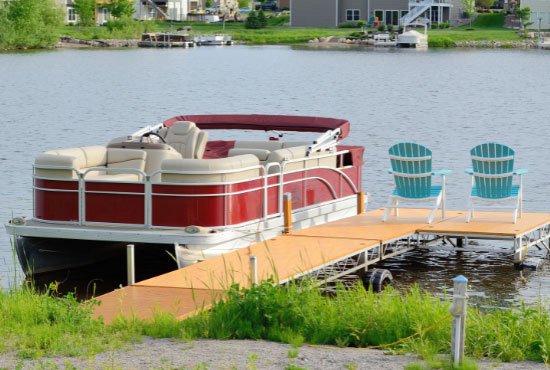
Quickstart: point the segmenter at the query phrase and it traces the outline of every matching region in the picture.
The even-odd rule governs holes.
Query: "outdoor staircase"
[[[150,5],[160,14],[166,19],[169,19],[168,15],[152,0],[146,0],[146,4],[147,3]]]
[[[433,0],[422,0],[424,1],[417,2],[415,6],[404,16],[401,18],[400,25],[404,27],[408,26],[429,9],[433,4]]]

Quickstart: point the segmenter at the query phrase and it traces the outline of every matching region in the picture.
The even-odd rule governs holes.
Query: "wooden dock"
[[[221,256],[122,288],[96,298],[102,303],[95,309],[95,317],[102,316],[107,323],[120,315],[150,318],[155,310],[170,312],[179,318],[184,318],[222,298],[226,289],[235,283],[243,287],[250,287],[254,280],[250,256],[255,256],[257,281],[273,278],[277,282],[282,283],[310,274],[322,276],[325,281],[330,281],[352,272],[367,269],[369,265],[419,247],[430,246],[444,239],[456,238],[457,244],[467,247],[467,239],[511,240],[510,249],[514,254],[514,263],[519,264],[524,260],[530,247],[547,248],[550,236],[550,213],[526,213],[514,224],[510,213],[476,213],[476,217],[471,223],[466,223],[466,211],[447,211],[445,219],[436,218],[432,224],[425,223],[429,211],[414,209],[401,209],[399,218],[393,216],[386,222],[381,221],[383,210],[379,209],[341,220],[279,236]]]

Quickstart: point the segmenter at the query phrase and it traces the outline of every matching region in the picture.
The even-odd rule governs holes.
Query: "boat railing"
[[[70,170],[78,176],[78,189],[60,189],[39,187],[34,183],[32,188],[36,191],[69,192],[78,193],[78,222],[62,222],[83,225],[111,225],[135,227],[140,224],[127,224],[90,221],[86,219],[86,194],[123,195],[136,195],[144,197],[144,221],[142,225],[146,228],[165,228],[167,227],[153,225],[152,219],[153,197],[158,196],[185,197],[217,197],[239,195],[258,191],[262,191],[262,221],[266,222],[268,218],[280,217],[282,213],[283,196],[285,185],[312,180],[320,181],[325,185],[334,200],[342,196],[342,184],[337,191],[327,179],[320,176],[308,176],[309,171],[322,169],[336,172],[350,187],[355,194],[359,191],[353,181],[342,169],[328,166],[318,166],[287,171],[288,164],[334,156],[343,155],[350,152],[346,150],[311,157],[307,157],[284,161],[235,169],[210,171],[194,171],[158,170],[150,174],[138,169],[112,168],[98,167],[86,169],[83,173],[74,167],[64,166],[34,165],[35,179],[74,181],[69,179],[49,178],[36,176],[36,169]],[[231,185],[244,182],[242,180],[211,182],[169,182],[158,180],[164,174],[199,175],[214,175],[229,174],[259,169],[259,175],[246,181],[262,180],[262,185],[243,190],[237,190],[207,193],[180,194],[153,192],[153,185],[173,185],[189,187],[194,186]],[[143,185],[143,191],[105,190],[89,189],[88,183],[105,184],[138,184]],[[138,175],[139,181],[106,180],[102,179],[85,178],[95,172],[106,172],[110,174],[133,174]],[[269,188],[277,188],[277,212],[269,215]],[[300,172],[305,173],[302,178],[290,180],[285,180],[285,176]],[[33,211],[35,211],[36,204],[33,190]],[[277,182],[270,181],[271,178],[277,178]],[[271,173],[274,167],[276,172]]]

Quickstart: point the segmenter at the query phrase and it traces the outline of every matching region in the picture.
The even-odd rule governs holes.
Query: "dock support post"
[[[292,197],[291,193],[285,193],[283,197],[283,205],[284,227],[284,233],[287,234],[291,232],[292,230]]]
[[[451,350],[451,357],[455,366],[461,366],[464,355],[465,331],[465,325],[467,309],[467,287],[468,279],[461,275],[459,275],[453,279],[453,301],[450,312],[453,317],[452,327]]]
[[[135,284],[135,261],[134,244],[128,244],[127,247],[127,280],[128,286]]]
[[[357,195],[357,214],[360,214],[365,213],[365,197],[364,192],[358,192]]]
[[[250,274],[251,286],[254,286],[258,284],[257,264],[257,258],[255,255],[251,255],[249,258],[250,262]]]

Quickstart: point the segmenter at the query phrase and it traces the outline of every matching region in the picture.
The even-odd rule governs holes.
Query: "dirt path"
[[[295,352],[290,345],[261,341],[250,341],[232,340],[228,341],[202,340],[187,342],[175,341],[167,339],[147,339],[142,343],[133,345],[124,350],[101,353],[93,358],[71,358],[65,357],[23,361],[10,354],[0,355],[0,368],[45,369],[70,369],[74,367],[81,369],[224,369],[284,369],[291,365],[308,369],[403,369],[405,365],[418,360],[412,356],[402,356],[388,355],[379,350],[308,346],[304,345]],[[531,362],[501,363],[484,361],[479,363],[479,369],[526,370],[546,369],[545,364]]]

